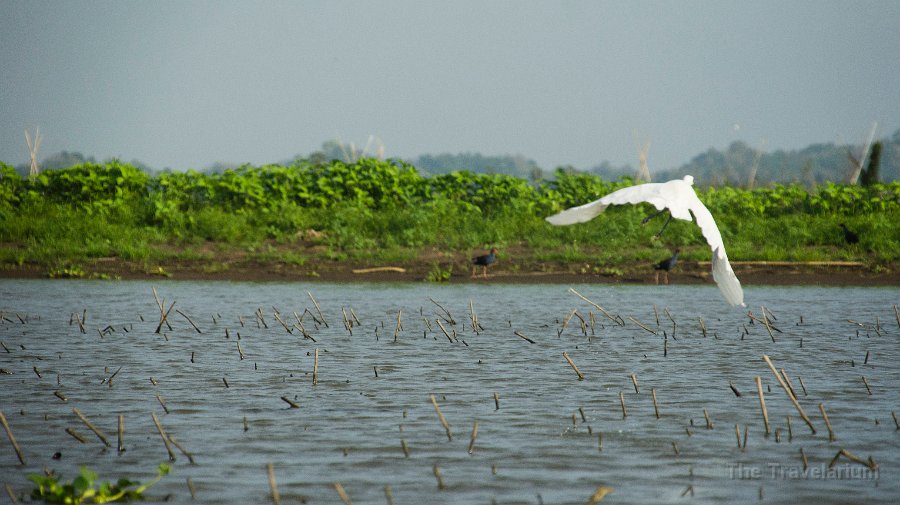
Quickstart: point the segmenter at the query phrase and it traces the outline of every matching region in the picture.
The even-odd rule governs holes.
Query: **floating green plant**
[[[105,482],[97,482],[98,474],[84,466],[80,467],[79,476],[73,479],[71,483],[61,482],[59,477],[54,474],[48,475],[32,474],[27,477],[38,486],[30,494],[33,499],[42,500],[48,503],[80,504],[87,503],[107,503],[126,500],[141,499],[145,490],[160,480],[170,472],[169,464],[161,463],[158,468],[158,474],[156,478],[145,484],[124,478],[120,479],[115,483]]]

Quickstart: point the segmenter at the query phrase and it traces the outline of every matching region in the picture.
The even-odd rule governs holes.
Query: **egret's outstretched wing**
[[[608,204],[603,203],[602,199],[579,206],[567,209],[559,213],[546,218],[547,221],[554,225],[567,225],[586,222],[592,219],[604,211]]]
[[[712,215],[696,196],[696,201],[690,205],[690,210],[702,233],[712,250],[712,274],[714,279],[727,302],[732,306],[739,305],[744,306],[743,299],[743,290],[728,260],[721,234]]]
[[[566,225],[587,222],[601,213],[610,205],[633,204],[648,202],[652,204],[659,210],[668,207],[669,203],[666,199],[661,187],[666,183],[650,183],[623,188],[592,202],[579,206],[570,208],[545,219],[553,225]]]
[[[733,306],[739,305],[746,306],[743,300],[743,291],[741,285],[734,272],[723,249],[718,248],[713,250],[712,261],[712,275],[726,301]]]

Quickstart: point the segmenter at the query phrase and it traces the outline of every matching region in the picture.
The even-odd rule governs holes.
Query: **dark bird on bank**
[[[472,259],[473,266],[472,277],[474,278],[476,274],[476,269],[478,265],[482,266],[483,273],[483,277],[487,278],[487,267],[494,263],[498,257],[496,255],[498,251],[497,247],[492,247],[489,254],[477,256]]]
[[[846,243],[851,245],[859,243],[859,238],[858,234],[854,232],[847,228],[847,227],[843,222],[839,225],[842,229]]]
[[[677,263],[677,259],[680,251],[676,249],[673,253],[672,256],[654,265],[654,268],[656,271],[655,281],[657,285],[659,282],[659,275],[660,271],[664,271],[664,282],[667,286],[669,283],[668,273]]]

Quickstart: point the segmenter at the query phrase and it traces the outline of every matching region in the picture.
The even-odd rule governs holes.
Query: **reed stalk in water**
[[[0,412],[0,424],[2,424],[6,432],[8,438],[16,453],[18,459],[23,466],[27,464],[23,454],[13,434],[5,416],[1,410]]]

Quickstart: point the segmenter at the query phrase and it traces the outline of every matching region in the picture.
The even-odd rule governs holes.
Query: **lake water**
[[[19,495],[32,488],[25,475],[51,468],[70,480],[86,464],[104,479],[150,480],[169,455],[150,414],[194,457],[194,465],[176,447],[172,473],[147,491],[151,498],[191,503],[190,478],[197,503],[272,503],[267,467],[271,463],[282,503],[342,503],[334,484],[339,483],[354,503],[387,503],[385,485],[397,504],[497,503],[501,504],[586,503],[600,484],[615,488],[602,503],[897,503],[900,495],[900,434],[891,413],[900,408],[900,333],[893,306],[900,303],[899,288],[746,287],[747,309],[728,308],[714,286],[630,286],[581,284],[570,286],[608,311],[611,319],[561,285],[252,283],[147,281],[0,280],[0,369],[0,404],[28,464],[21,466],[4,432],[0,437],[0,475]],[[761,356],[766,355],[785,372],[817,433],[813,435]],[[772,434],[766,436],[755,379],[761,377]],[[111,441],[108,449],[72,411],[76,407]],[[874,471],[843,456],[828,468],[841,449],[878,465]],[[160,310],[151,288],[155,287],[165,308],[176,302],[159,334]],[[117,416],[124,416],[124,452],[117,451]],[[771,312],[774,340],[760,320],[763,305]],[[819,405],[823,404],[837,440],[831,441]],[[747,432],[746,447],[739,448],[734,425]],[[432,394],[448,424],[452,441],[437,416]],[[470,302],[483,329],[473,332]],[[566,353],[585,378],[581,381],[562,353]],[[468,451],[475,422],[478,428],[472,452]],[[86,317],[83,334],[73,314]],[[64,431],[69,428],[83,436],[85,444]],[[312,382],[318,348],[317,385]],[[297,315],[310,339],[301,335]]]

